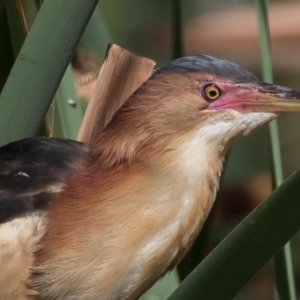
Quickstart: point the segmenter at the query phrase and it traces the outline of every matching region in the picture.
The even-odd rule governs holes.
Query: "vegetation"
[[[146,1],[147,12],[144,17],[144,27],[153,26],[147,32],[149,41],[137,42],[136,36],[141,36],[141,23],[134,24],[135,17],[143,8],[138,2],[126,3],[128,9],[120,12],[115,1],[98,5],[98,0],[82,1],[57,1],[49,0],[41,1],[3,0],[0,5],[0,19],[1,33],[0,62],[1,66],[0,87],[2,91],[0,97],[0,145],[22,138],[35,135],[51,135],[75,139],[82,121],[88,98],[90,98],[108,42],[113,42],[106,27],[128,30],[122,38],[115,33],[115,43],[130,47],[130,42],[123,37],[127,35],[139,45],[133,50],[139,54],[149,56],[160,63],[166,59],[166,51],[159,53],[156,39],[161,39],[168,34],[170,58],[184,55],[184,16],[194,16],[202,11],[201,3],[195,0],[186,5],[187,13],[183,8],[183,1],[175,0],[155,5]],[[268,156],[272,158],[272,174],[275,191],[237,226],[175,291],[179,281],[176,272],[169,275],[142,297],[146,299],[196,299],[240,299],[238,293],[257,272],[276,254],[274,271],[276,279],[278,299],[285,300],[296,300],[296,291],[290,245],[284,246],[300,229],[300,192],[299,188],[300,172],[296,173],[281,185],[284,176],[282,169],[278,125],[275,120],[269,126],[269,132],[271,149]],[[184,279],[206,255],[217,231],[213,221],[216,210],[213,210],[211,217],[195,245],[179,267],[179,278]],[[268,6],[265,0],[256,0],[256,6],[262,57],[262,69],[263,79],[269,82],[273,81],[268,20]],[[156,12],[161,15],[162,11],[169,12],[170,17],[163,21],[169,23],[169,27],[165,27],[163,35],[154,35],[160,24],[152,23]],[[256,134],[255,139],[265,139],[266,130]],[[228,184],[224,179],[219,197]],[[125,13],[131,8],[133,14],[128,17]],[[225,172],[225,176],[230,173],[228,168]],[[131,20],[126,24],[126,17]],[[151,42],[155,42],[151,49]],[[230,168],[236,170],[237,166]]]

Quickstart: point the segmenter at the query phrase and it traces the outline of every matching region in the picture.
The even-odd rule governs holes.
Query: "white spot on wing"
[[[23,172],[22,173],[21,171],[17,173],[16,176],[21,176],[25,177],[30,178],[30,177],[27,173]]]

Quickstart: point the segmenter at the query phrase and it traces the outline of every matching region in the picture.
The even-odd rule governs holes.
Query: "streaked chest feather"
[[[262,122],[271,119],[275,116],[271,114],[255,113],[246,116],[235,112],[241,116],[232,124],[218,122],[202,126],[197,130],[176,143],[177,147],[170,145],[167,154],[168,158],[161,157],[159,164],[164,166],[157,176],[158,182],[157,189],[159,193],[156,203],[152,203],[155,214],[164,222],[153,222],[155,228],[153,235],[148,232],[147,238],[142,244],[141,248],[137,250],[133,276],[128,281],[133,285],[151,281],[148,277],[151,269],[151,276],[157,279],[180,260],[189,248],[199,232],[212,206],[219,183],[219,179],[222,168],[224,156],[233,136],[242,133],[246,134]],[[253,122],[253,126],[248,125]]]
[[[146,257],[150,255],[157,255],[157,252],[173,243],[173,251],[181,253],[182,249],[189,248],[189,247],[200,230],[212,206],[219,184],[219,179],[222,169],[224,157],[231,141],[231,137],[242,133],[247,134],[261,123],[274,118],[274,114],[264,113],[254,113],[245,115],[234,112],[232,113],[240,115],[233,124],[229,122],[218,122],[202,126],[197,130],[188,135],[181,141],[176,141],[176,147],[168,162],[160,179],[162,186],[167,187],[169,186],[172,191],[168,193],[168,189],[164,188],[164,192],[170,196],[164,196],[163,191],[158,202],[164,204],[162,209],[156,213],[163,218],[165,222],[163,226],[157,232],[146,244],[142,252]],[[171,258],[176,254],[170,253]],[[167,253],[165,249],[161,252]]]
[[[156,192],[149,193],[149,199],[141,199],[144,203],[151,202],[153,213],[152,228],[145,233],[146,238],[143,238],[140,245],[137,249],[133,266],[134,271],[131,277],[128,277],[128,286],[133,286],[145,281],[145,287],[150,282],[160,277],[168,270],[174,267],[183,256],[189,248],[199,232],[209,212],[213,202],[218,185],[218,181],[222,166],[222,157],[219,157],[218,149],[211,148],[203,136],[204,132],[200,130],[190,136],[190,139],[183,140],[177,147],[172,150],[172,144],[168,152],[168,158],[161,157],[164,162],[165,167],[157,173],[157,179],[155,183],[151,183],[156,187]]]

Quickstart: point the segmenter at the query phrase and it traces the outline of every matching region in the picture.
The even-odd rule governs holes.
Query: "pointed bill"
[[[294,89],[261,82],[252,82],[250,83],[244,83],[240,84],[232,83],[222,83],[220,86],[222,93],[221,97],[209,104],[208,108],[213,109],[220,109],[231,108],[240,111],[251,112],[272,112],[276,113],[300,111],[300,91]]]

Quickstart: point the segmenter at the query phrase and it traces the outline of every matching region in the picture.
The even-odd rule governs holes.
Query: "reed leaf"
[[[0,118],[1,122],[0,141],[0,146],[11,141],[34,135],[35,135],[44,117],[73,54],[79,40],[98,1],[97,0],[85,1],[61,1],[45,0],[38,14],[29,34],[22,47],[13,68],[0,96]]]
[[[300,169],[272,193],[268,199],[259,206],[242,222],[238,226],[191,274],[168,299],[175,300],[190,299],[223,300],[232,299],[241,289],[258,271],[267,262],[299,231],[300,227],[299,215],[300,205],[300,191],[299,187],[300,175]]]
[[[278,295],[282,300],[296,300],[296,292],[293,273],[292,256],[289,242],[278,253],[275,257],[275,272],[276,284]],[[260,42],[262,61],[262,70],[263,80],[270,83],[273,83],[273,74],[271,56],[270,36],[268,22],[268,5],[266,0],[256,0],[257,13],[258,17]],[[281,157],[279,134],[277,120],[273,120],[269,125],[269,133],[271,148],[270,155],[271,153],[272,167],[273,189],[277,188],[283,181],[283,175]]]

